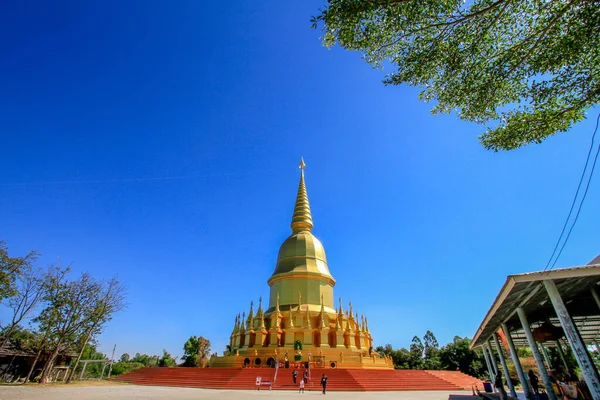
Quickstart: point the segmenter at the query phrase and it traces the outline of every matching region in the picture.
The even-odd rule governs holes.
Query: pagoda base
[[[373,351],[371,357],[366,350],[342,348],[328,348],[304,346],[301,360],[295,360],[296,353],[293,348],[279,347],[270,347],[239,349],[235,355],[230,355],[226,352],[219,356],[215,354],[211,357],[209,366],[215,368],[260,368],[270,366],[277,362],[282,368],[305,367],[308,361],[312,368],[347,369],[394,369],[392,360],[387,357],[382,357]],[[288,361],[286,362],[286,352]]]

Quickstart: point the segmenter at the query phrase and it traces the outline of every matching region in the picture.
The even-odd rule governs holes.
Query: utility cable
[[[596,124],[592,137],[586,160],[572,204],[559,237],[554,247],[552,254],[547,263],[543,271],[554,268],[567,242],[580,214],[582,206],[588,191],[600,150],[600,143],[597,149],[595,157],[582,199],[578,207],[575,218],[560,249],[556,258],[552,261],[559,246],[565,232],[573,211],[582,186],[583,182],[589,163],[594,146],[595,137],[597,132],[600,121],[600,112],[597,117]]]

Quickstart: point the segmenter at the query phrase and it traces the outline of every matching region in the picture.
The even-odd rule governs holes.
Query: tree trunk
[[[79,363],[86,346],[91,336],[94,327],[90,328],[90,329],[84,342],[79,353],[75,363],[73,367],[69,372],[67,377],[65,381],[65,383],[70,383],[77,367]]]
[[[32,365],[25,379],[24,384],[28,383],[35,368],[35,366],[42,352],[45,347],[45,342],[47,337],[48,337],[50,331],[51,330],[47,329],[39,345],[40,346]]]
[[[35,368],[35,366],[42,352],[42,348],[40,348],[40,349],[36,355],[36,356],[30,369],[25,379],[24,384],[28,383]]]
[[[59,352],[60,346],[63,340],[59,340],[57,343],[56,347],[49,359],[47,361],[42,372],[42,375],[40,379],[40,383],[45,383],[46,379],[47,379],[55,360]]]

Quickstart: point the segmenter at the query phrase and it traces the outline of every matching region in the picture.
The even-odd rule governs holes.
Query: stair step
[[[470,390],[473,384],[481,383],[478,379],[456,371],[385,370],[313,369],[305,390],[320,391],[320,377],[324,372],[329,377],[327,389],[333,391],[368,391],[433,390]],[[174,367],[170,368],[147,367],[111,379],[141,385],[190,387],[199,388],[256,389],[255,383],[258,376],[262,377],[263,381],[272,381],[276,370],[267,368],[261,369],[210,369]],[[290,369],[280,369],[272,388],[276,390],[298,390],[298,384],[294,384]],[[302,370],[298,378],[298,383],[302,374]]]

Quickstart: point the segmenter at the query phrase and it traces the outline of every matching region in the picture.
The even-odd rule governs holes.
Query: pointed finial
[[[280,315],[280,311],[279,298],[279,291],[276,296],[276,306],[275,311],[278,317]]]
[[[311,329],[311,325],[310,318],[309,308],[307,304],[306,311],[306,327],[307,329]]]
[[[262,312],[259,318],[258,328],[262,331],[265,331],[266,329],[264,321],[264,316],[263,318]]]
[[[262,297],[263,296],[259,297],[259,303],[258,310],[261,311],[262,311]]]
[[[293,318],[292,309],[290,305],[289,312],[289,328],[294,328]]]
[[[298,292],[299,305],[299,309],[300,311],[300,307],[302,304],[302,296],[301,292]]]
[[[340,296],[339,301],[339,314],[343,316],[343,310],[342,303],[342,299]]]
[[[349,302],[349,313],[350,317],[353,317],[353,309],[352,304],[353,303]]]
[[[346,323],[346,327],[345,331],[351,333],[353,333],[353,328],[352,330],[351,324],[349,320],[347,320]]]
[[[304,231],[312,231],[313,225],[307,193],[304,178],[304,170],[306,166],[302,157],[299,167],[301,170],[301,175],[300,180],[291,226],[293,233]]]

